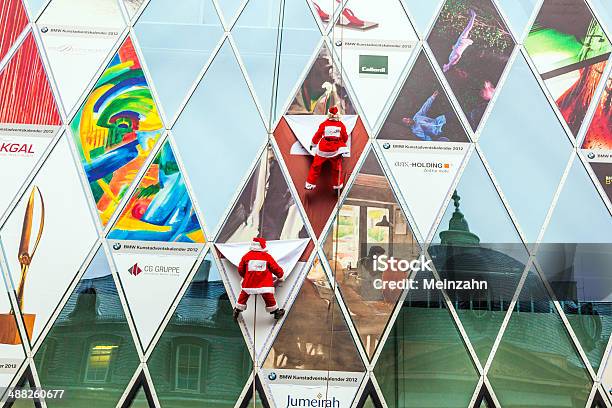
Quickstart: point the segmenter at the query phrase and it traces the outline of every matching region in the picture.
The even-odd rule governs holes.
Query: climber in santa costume
[[[274,319],[280,319],[285,313],[285,309],[279,309],[274,294],[275,289],[274,287],[275,283],[284,279],[284,271],[267,251],[265,238],[254,238],[249,251],[242,258],[238,267],[238,272],[242,278],[242,289],[239,295],[238,300],[233,312],[234,321],[236,320],[241,312],[247,308],[247,302],[251,294],[261,295],[265,303],[267,311],[274,316]]]
[[[342,174],[342,155],[348,152],[347,144],[349,136],[344,125],[341,121],[338,112],[338,108],[334,106],[329,109],[328,118],[318,126],[319,127],[312,140],[310,148],[315,154],[306,180],[305,187],[308,191],[314,189],[322,167],[325,162],[329,161],[332,169],[333,188],[337,190],[342,189],[343,185]]]

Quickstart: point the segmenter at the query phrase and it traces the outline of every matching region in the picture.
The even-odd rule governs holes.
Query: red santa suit
[[[305,185],[305,189],[314,189],[322,167],[325,162],[329,160],[332,170],[333,189],[340,189],[344,186],[341,178],[342,168],[342,154],[348,152],[347,144],[349,136],[344,125],[340,120],[337,107],[330,107],[329,112],[328,119],[321,123],[312,140],[311,149],[316,148],[315,155],[308,174]]]
[[[284,272],[271,255],[267,251],[265,238],[254,238],[249,252],[244,255],[241,260],[238,267],[238,271],[242,279],[242,288],[236,305],[236,309],[241,310],[245,310],[247,306],[247,302],[251,294],[257,294],[261,295],[266,305],[266,311],[274,313],[278,308],[274,294],[274,276],[279,280],[283,280]]]

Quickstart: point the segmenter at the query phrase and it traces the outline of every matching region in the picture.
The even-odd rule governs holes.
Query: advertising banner
[[[349,0],[343,9],[332,35],[332,39],[345,73],[356,95],[368,96],[359,99],[365,119],[371,127],[375,126],[384,108],[394,91],[416,46],[418,38],[399,0],[380,0],[376,2]]]
[[[0,239],[11,278],[29,334],[35,342],[82,265],[98,236],[85,194],[65,134],[54,148],[41,170],[28,187],[0,232]]]
[[[438,64],[455,95],[473,130],[477,129],[497,87],[515,45],[509,29],[499,14],[494,3],[490,0],[446,0],[427,40]]]
[[[582,149],[581,154],[586,158],[603,190],[609,199],[612,201],[612,150],[590,150]]]
[[[128,241],[108,240],[122,286],[127,300],[144,350],[149,346],[166,313],[186,279],[203,247],[203,244],[177,243],[168,243],[144,241]]]
[[[364,377],[364,373],[356,372],[328,371],[316,370],[261,369],[261,375],[271,393],[274,404],[277,408],[294,407],[310,407],[346,408],[351,407],[356,394]]]
[[[427,236],[453,183],[468,150],[468,145],[462,143],[446,142],[430,142],[426,143],[407,141],[380,140],[379,142],[383,148],[383,155],[399,187],[400,192],[406,202],[411,213],[423,238]]]
[[[122,17],[118,2],[110,0],[84,0],[76,3],[69,0],[56,0],[49,4],[37,23],[41,36],[59,91],[63,104],[67,110],[71,110],[118,38],[125,24]],[[78,20],[78,25],[74,24]]]
[[[550,0],[544,2],[524,43],[525,47],[545,84],[554,99],[570,129],[575,135],[578,133],[606,66],[612,47],[601,26],[584,1]]]
[[[0,183],[0,190],[3,192],[0,195],[0,216],[4,213],[17,192],[42,156],[55,134],[57,133],[58,127],[54,126],[6,124],[0,124],[0,174],[11,174],[11,177],[3,177]]]

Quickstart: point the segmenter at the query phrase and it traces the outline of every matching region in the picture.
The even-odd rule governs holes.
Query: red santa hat
[[[332,106],[331,108],[330,106],[328,113],[328,117],[331,119],[339,119],[339,111],[337,106]]]
[[[255,251],[259,251],[266,252],[267,250],[266,245],[266,241],[264,238],[258,237],[254,237],[250,249]]]

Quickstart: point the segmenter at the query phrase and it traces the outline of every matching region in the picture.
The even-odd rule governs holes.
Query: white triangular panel
[[[45,50],[59,91],[60,97],[66,111],[71,111],[117,40],[125,25],[118,1],[114,0],[52,0],[46,8],[37,23]]]
[[[464,143],[446,142],[420,142],[388,140],[390,141],[380,140],[379,142],[383,148],[383,155],[387,163],[412,216],[424,240],[430,231],[468,151],[469,145]]]
[[[53,137],[57,132],[58,128],[54,126],[42,126],[7,124],[5,125],[0,125],[0,174],[11,174],[11,177],[3,177],[0,181],[0,189],[3,193],[0,196],[0,216],[6,211],[10,203],[49,145]]]
[[[325,407],[351,407],[365,374],[361,372],[330,371],[312,370],[262,369],[261,377],[265,382],[272,396],[273,402],[277,408],[298,406]]]
[[[4,279],[0,278],[0,316],[0,387],[7,387],[17,372],[22,363],[25,359],[25,355],[21,339],[15,318],[11,304],[4,283]],[[0,268],[0,274],[2,274],[2,268]]]
[[[375,126],[384,108],[401,79],[407,64],[416,47],[418,38],[399,0],[381,0],[374,2],[369,1],[349,0],[339,18],[331,35],[335,50],[338,55],[338,61],[360,104],[365,118],[371,127]]]
[[[109,240],[113,258],[121,284],[123,288],[143,349],[147,350],[158,328],[196,261],[203,245],[199,244],[175,243],[157,243],[145,241],[125,241]]]

